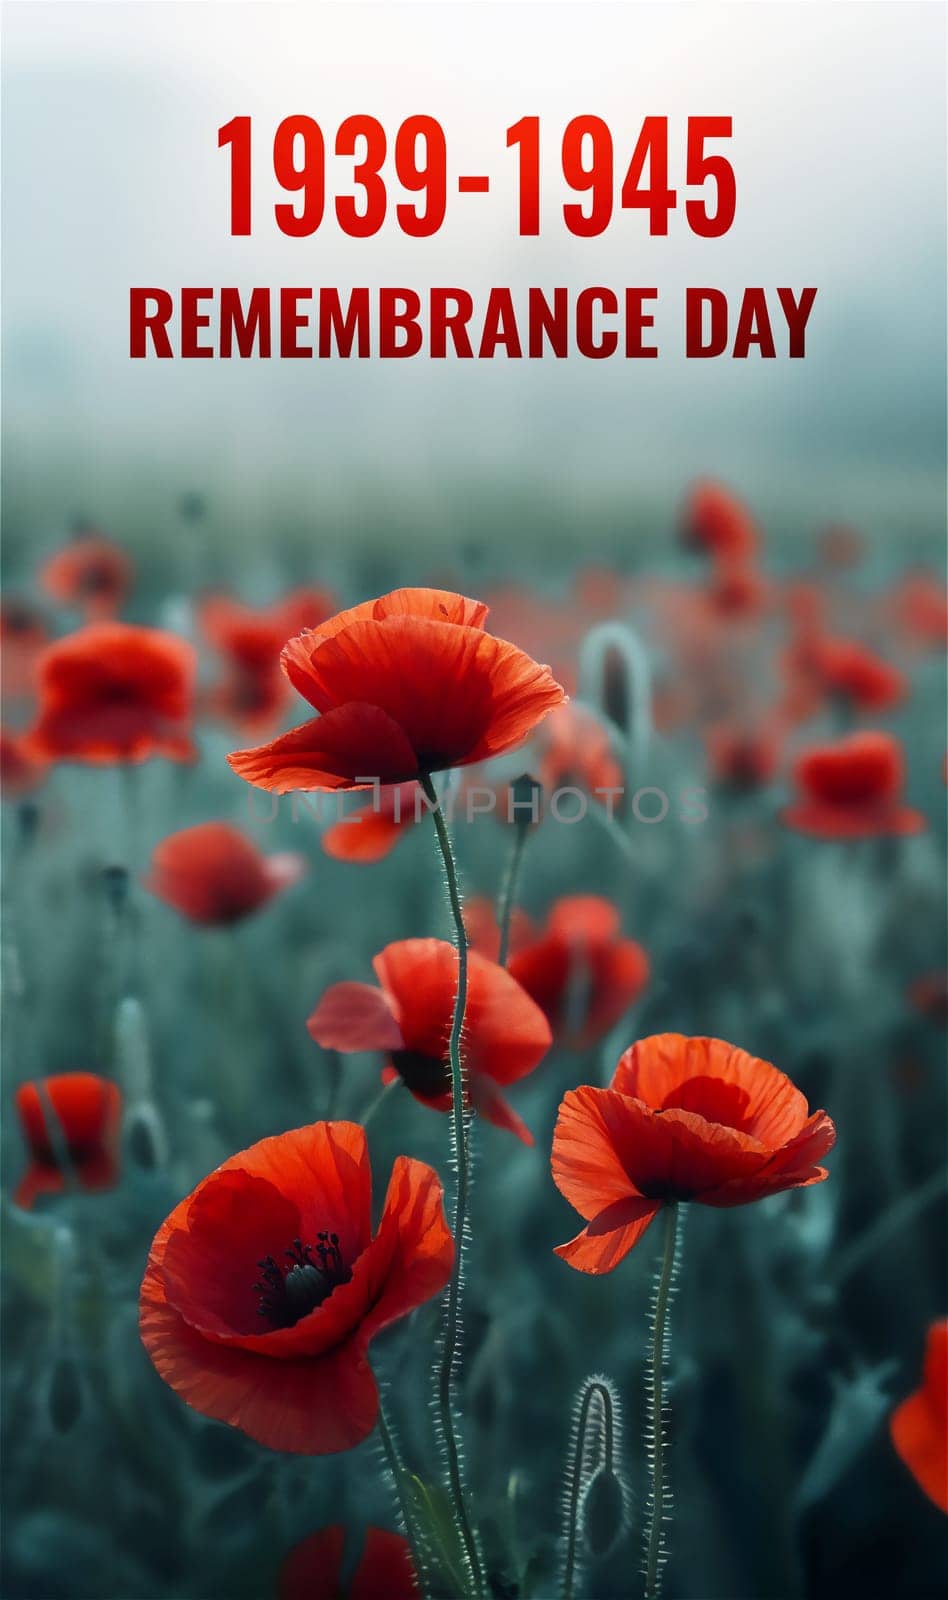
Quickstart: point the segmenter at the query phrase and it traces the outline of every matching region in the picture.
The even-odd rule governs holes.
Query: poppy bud
[[[564,1516],[562,1593],[570,1598],[581,1562],[580,1537],[589,1557],[600,1561],[613,1550],[624,1532],[627,1495],[621,1467],[621,1408],[618,1394],[610,1378],[596,1374],[585,1379],[577,1393],[564,1489]]]
[[[147,1171],[154,1171],[165,1166],[168,1158],[168,1142],[163,1120],[154,1102],[150,1059],[144,1010],[139,1000],[133,997],[125,997],[118,1005],[115,1018],[114,1035],[116,1066],[125,1090],[127,1109],[124,1121],[124,1138],[129,1155],[138,1166]]]
[[[110,864],[103,868],[102,879],[107,900],[114,914],[118,917],[124,910],[128,900],[129,874],[127,868],[118,864]]]
[[[650,665],[647,653],[637,632],[626,624],[606,623],[591,629],[582,646],[579,665],[579,697],[613,725],[629,741],[629,752],[637,772],[644,769],[652,734],[652,693]]]
[[[510,783],[507,812],[508,820],[520,828],[525,828],[540,822],[543,788],[542,784],[530,774],[525,772]]]
[[[595,1473],[586,1488],[582,1503],[581,1522],[584,1541],[589,1554],[595,1559],[604,1559],[615,1547],[625,1530],[626,1488],[616,1470],[603,1466]]]

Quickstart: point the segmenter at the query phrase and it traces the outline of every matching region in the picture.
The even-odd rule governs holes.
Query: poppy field
[[[840,1595],[933,1597],[948,1577],[948,1275],[946,1271],[945,594],[937,537],[881,538],[847,525],[777,529],[731,485],[704,480],[661,509],[646,539],[619,525],[600,534],[595,560],[560,540],[542,564],[496,543],[272,537],[230,550],[198,493],[154,506],[148,530],[11,528],[2,612],[3,980],[3,1600],[395,1600],[839,1600]]]

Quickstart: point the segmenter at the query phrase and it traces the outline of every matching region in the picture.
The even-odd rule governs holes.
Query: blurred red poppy
[[[890,1433],[896,1451],[927,1496],[944,1512],[948,1513],[948,1319],[941,1319],[929,1328],[926,1343],[922,1386],[896,1408],[890,1419]]]
[[[817,543],[818,556],[823,565],[836,570],[857,567],[862,561],[865,554],[865,541],[861,533],[855,528],[846,524],[831,524],[824,529],[819,536]]]
[[[400,1535],[371,1527],[366,1530],[364,1549],[347,1587],[342,1584],[342,1569],[346,1535],[342,1525],[334,1525],[320,1530],[298,1544],[288,1555],[281,1568],[278,1585],[278,1600],[416,1600],[419,1592],[408,1541]]]
[[[118,1141],[122,1099],[119,1087],[100,1076],[86,1072],[71,1072],[20,1085],[15,1094],[15,1102],[30,1156],[30,1163],[14,1192],[15,1203],[29,1209],[39,1194],[62,1192],[73,1177],[84,1190],[110,1189],[118,1180]],[[48,1121],[50,1105],[56,1122],[51,1134]],[[64,1153],[67,1161],[66,1170],[59,1159]]]
[[[4,798],[19,799],[32,792],[45,780],[48,768],[47,762],[32,752],[25,736],[0,729],[0,791]]]
[[[683,519],[683,532],[686,542],[698,547],[710,555],[745,562],[756,555],[760,542],[759,532],[748,509],[738,497],[721,485],[709,480],[694,485],[685,507]]]
[[[153,755],[188,761],[196,755],[189,734],[195,664],[194,651],[185,640],[160,630],[114,622],[92,624],[47,647],[39,663],[40,704],[37,723],[29,735],[34,753],[52,759],[97,763],[140,762]]]
[[[753,564],[745,560],[723,559],[717,561],[709,580],[708,597],[712,610],[723,618],[733,619],[757,617],[765,609],[770,598],[770,587],[764,577]]]
[[[623,782],[622,768],[613,751],[607,730],[594,713],[582,706],[569,703],[556,710],[544,723],[539,740],[539,777],[543,786],[551,791],[566,787],[579,787],[594,795],[596,790],[620,790]]]
[[[37,662],[49,639],[45,619],[27,600],[9,596],[0,603],[0,668],[2,693],[5,703],[33,695],[35,690]]]
[[[944,1024],[948,1023],[948,972],[939,970],[924,974],[910,985],[909,994],[910,1001],[920,1013],[932,1020]]]
[[[433,589],[402,589],[344,612],[286,644],[281,660],[287,677],[322,715],[256,749],[234,752],[229,763],[245,780],[275,792],[366,787],[371,778],[390,785],[504,753],[520,744],[543,717],[566,697],[549,672],[512,645],[484,632],[487,606],[458,595]]]
[[[619,911],[606,899],[595,896],[575,896],[558,899],[549,911],[544,928],[537,930],[523,913],[516,913],[511,925],[508,971],[546,1015],[557,1041],[578,1050],[588,1048],[603,1036],[640,997],[650,978],[649,958],[640,944],[621,936]],[[473,900],[465,906],[465,918],[473,944],[485,954],[496,957],[500,936],[488,902]]]
[[[39,585],[60,604],[81,609],[87,621],[101,621],[114,617],[120,609],[132,585],[134,569],[130,558],[121,547],[93,530],[78,530],[74,539],[44,563],[38,574]]]
[[[706,748],[712,777],[717,784],[736,790],[751,791],[768,785],[775,776],[779,765],[781,742],[778,734],[773,727],[720,723],[708,729],[705,736]]]
[[[211,714],[233,723],[249,733],[260,731],[280,718],[289,700],[289,687],[280,667],[281,650],[288,637],[307,627],[316,627],[332,612],[332,598],[322,590],[299,590],[266,608],[254,609],[224,595],[210,596],[199,609],[199,622],[208,641],[224,658],[228,669],[222,681],[210,690],[205,704]]]
[[[153,851],[150,874],[143,885],[194,923],[209,925],[234,923],[252,914],[283,889],[299,881],[305,870],[305,859],[297,853],[280,853],[268,856],[234,826],[220,822],[210,822],[176,832],[163,840]]]
[[[416,801],[419,818],[425,814],[420,801],[420,791],[416,782],[390,787],[382,788],[368,805],[357,808],[347,818],[332,825],[322,834],[323,851],[335,859],[366,863],[378,861],[390,853],[404,830],[416,824]]]
[[[381,1330],[441,1291],[449,1276],[455,1247],[444,1218],[441,1183],[432,1168],[402,1156],[395,1161],[377,1233],[371,1228],[371,1173],[364,1129],[350,1122],[321,1122],[262,1141],[224,1162],[177,1206],[155,1236],[141,1290],[140,1326],[143,1343],[160,1376],[195,1410],[240,1429],[268,1448],[303,1454],[330,1454],[357,1445],[375,1427],[379,1393],[367,1357],[369,1343]]]
[[[835,1143],[835,1128],[824,1111],[809,1114],[806,1099],[777,1068],[721,1040],[662,1034],[639,1041],[622,1055],[609,1089],[582,1087],[567,1093],[561,1105],[554,1136],[551,1163],[556,1185],[589,1225],[574,1239],[555,1252],[579,1271],[596,1274],[610,1272],[639,1240],[665,1202],[693,1201],[721,1208],[742,1205],[788,1189],[822,1182],[829,1174],[817,1163]]]
[[[439,1111],[450,1112],[452,1096],[447,1050],[457,986],[457,950],[446,942],[429,938],[391,943],[374,958],[373,965],[381,987],[355,982],[337,983],[326,992],[306,1024],[311,1035],[322,1047],[343,1052],[384,1050],[390,1059],[382,1074],[384,1083],[400,1077],[415,1098]],[[473,950],[469,955],[468,991],[464,1025],[463,1054],[468,1091],[472,1104],[491,1122],[516,1134],[524,1143],[533,1144],[533,1136],[499,1091],[535,1069],[551,1044],[551,1031],[544,1015],[511,974]]]
[[[799,757],[793,770],[800,798],[781,813],[783,822],[802,833],[828,838],[850,838],[894,834],[911,834],[924,830],[926,823],[921,813],[902,804],[901,792],[904,784],[904,761],[899,743],[893,736],[880,732],[855,733],[833,744],[813,747]]]
[[[904,674],[857,641],[816,634],[800,638],[785,656],[784,667],[791,689],[798,698],[809,688],[813,710],[823,698],[838,698],[857,711],[879,711],[891,708],[905,698],[909,687]]]
[[[890,598],[887,609],[905,644],[916,649],[942,650],[948,645],[948,601],[944,583],[931,573],[915,572],[905,576]]]

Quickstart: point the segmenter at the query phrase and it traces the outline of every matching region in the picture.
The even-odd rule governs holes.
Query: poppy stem
[[[509,857],[502,886],[498,910],[498,920],[500,939],[497,960],[501,968],[506,966],[509,950],[510,928],[520,870],[528,832],[528,825],[518,823]]]
[[[443,1339],[437,1379],[438,1414],[447,1461],[448,1475],[458,1528],[476,1595],[485,1594],[485,1583],[479,1547],[466,1504],[457,1424],[453,1407],[454,1375],[458,1355],[462,1267],[468,1229],[467,1218],[470,1180],[469,1124],[461,1050],[461,1042],[467,999],[468,949],[457,870],[450,838],[436,790],[429,775],[419,780],[431,810],[443,863],[449,900],[454,921],[458,956],[458,978],[449,1043],[452,1101],[451,1121],[453,1152],[456,1165],[456,1187],[453,1223],[455,1255],[444,1305]]]
[[[665,1231],[663,1255],[655,1287],[652,1313],[650,1353],[646,1379],[647,1416],[646,1436],[652,1479],[646,1510],[645,1539],[645,1600],[655,1600],[660,1591],[662,1568],[667,1557],[665,1525],[670,1516],[671,1500],[666,1478],[667,1413],[665,1409],[664,1386],[668,1358],[669,1332],[668,1316],[678,1264],[678,1202],[670,1202],[665,1207]]]
[[[410,1545],[422,1600],[427,1600],[430,1593],[427,1552],[421,1538],[406,1487],[408,1474],[392,1423],[380,1393],[378,1416],[379,1435],[387,1467],[393,1481],[399,1513]]]
[[[394,1078],[383,1086],[379,1092],[375,1095],[360,1118],[361,1126],[365,1129],[381,1107],[401,1084],[401,1078]]]

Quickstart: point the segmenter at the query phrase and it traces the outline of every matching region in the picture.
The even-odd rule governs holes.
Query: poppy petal
[[[484,1076],[501,1085],[514,1083],[533,1070],[550,1047],[552,1040],[550,1025],[542,1010],[508,971],[474,951],[468,951],[469,982],[468,1001],[465,1014],[466,1062],[470,1073]]]
[[[927,1496],[944,1512],[948,1513],[948,1439],[945,1422],[936,1415],[923,1392],[919,1391],[898,1406],[891,1419],[891,1435],[896,1451]]]
[[[401,1156],[394,1164],[377,1236],[368,1253],[372,1310],[362,1323],[362,1334],[367,1342],[385,1326],[419,1306],[444,1287],[450,1276],[455,1246],[444,1215],[442,1186],[436,1173],[426,1164]]]
[[[267,1138],[223,1162],[182,1205],[189,1205],[223,1174],[237,1173],[265,1181],[296,1206],[301,1234],[308,1240],[324,1229],[338,1232],[345,1260],[351,1264],[362,1253],[371,1238],[371,1173],[364,1128],[354,1122],[320,1122]],[[178,1206],[169,1222],[182,1212]]]
[[[366,1357],[364,1340],[357,1334],[318,1358],[281,1361],[206,1339],[189,1325],[164,1299],[157,1270],[150,1266],[142,1286],[140,1320],[141,1336],[157,1372],[187,1403],[205,1415],[239,1428],[267,1448],[299,1454],[328,1454],[354,1447],[373,1430],[378,1412],[378,1390]]]
[[[391,816],[382,815],[369,808],[359,816],[354,815],[329,827],[322,835],[322,847],[326,854],[337,860],[368,863],[384,859],[396,844],[405,823],[396,823]]]
[[[366,1050],[397,1050],[404,1047],[405,1041],[392,1013],[388,998],[384,992],[372,985],[347,981],[330,986],[307,1021],[307,1029],[315,1042],[325,1048],[346,1052]]]
[[[278,1600],[338,1600],[346,1531],[341,1524],[319,1530],[293,1547],[281,1565],[277,1588]]]
[[[890,1420],[890,1432],[895,1449],[922,1489],[941,1510],[948,1513],[948,1318],[931,1326],[927,1335],[922,1386],[895,1409]]]
[[[614,1203],[596,1216],[575,1239],[555,1248],[555,1253],[576,1269],[591,1274],[604,1274],[614,1269],[640,1239],[661,1208],[660,1202],[639,1198],[629,1198]]]
[[[532,1147],[535,1143],[534,1136],[523,1120],[489,1079],[484,1076],[479,1076],[472,1085],[472,1100],[478,1112],[493,1125],[504,1129],[512,1133],[526,1145]]]
[[[399,779],[485,758],[520,743],[544,715],[565,697],[549,672],[514,646],[476,629],[400,615],[381,622],[357,622],[320,645],[309,661],[309,700],[325,709],[357,701],[378,705],[403,731],[417,756],[415,766],[395,775]],[[386,772],[378,772],[382,781],[392,781]]]
[[[407,1540],[400,1535],[370,1527],[367,1531],[364,1553],[350,1583],[349,1600],[417,1600],[419,1589]]]
[[[774,1149],[795,1136],[804,1126],[808,1111],[806,1099],[787,1076],[771,1065],[724,1041],[710,1038],[691,1038],[676,1034],[661,1034],[638,1041],[620,1058],[611,1087],[659,1111],[679,1104],[714,1121],[721,1091],[714,1086],[732,1086],[727,1115],[719,1118],[733,1125]],[[710,1097],[707,1110],[701,1103],[702,1090]],[[689,1085],[697,1086],[682,1099],[682,1090]]]
[[[534,1069],[553,1040],[545,1015],[510,973],[474,951],[468,950],[468,991],[465,1015],[465,1065],[472,1079],[482,1074],[500,1084],[513,1083]],[[388,946],[372,961],[378,977],[389,997],[407,1047],[434,1060],[445,1059],[457,985],[458,965],[456,947],[438,939],[402,940]]]
[[[227,760],[234,771],[253,785],[279,794],[302,790],[372,787],[373,779],[381,783],[396,783],[415,777],[419,763],[403,730],[382,710],[375,705],[351,702],[308,722],[259,747],[230,753]]]
[[[793,1188],[804,1187],[823,1181],[829,1176],[826,1168],[816,1164],[834,1146],[836,1135],[834,1124],[824,1111],[813,1113],[798,1135],[773,1155],[760,1170],[747,1178],[737,1178],[717,1187],[713,1193],[696,1197],[705,1203],[722,1207],[743,1204]]]
[[[551,1162],[553,1178],[560,1191],[581,1216],[589,1221],[620,1200],[640,1197],[619,1155],[609,1113],[621,1112],[622,1107],[613,1105],[622,1098],[608,1091],[585,1086],[567,1093],[561,1104],[554,1133]]]
[[[591,896],[569,896],[559,899],[552,908],[547,923],[548,931],[571,943],[579,943],[589,946],[605,946],[618,935],[620,924],[619,911],[614,905],[603,897]]]
[[[357,623],[402,616],[441,622],[482,630],[489,611],[488,605],[451,592],[424,588],[403,588],[343,611],[319,623],[317,627],[289,640],[282,654],[282,669],[298,691],[318,709],[328,708],[320,687],[310,670],[312,657],[321,644]]]

